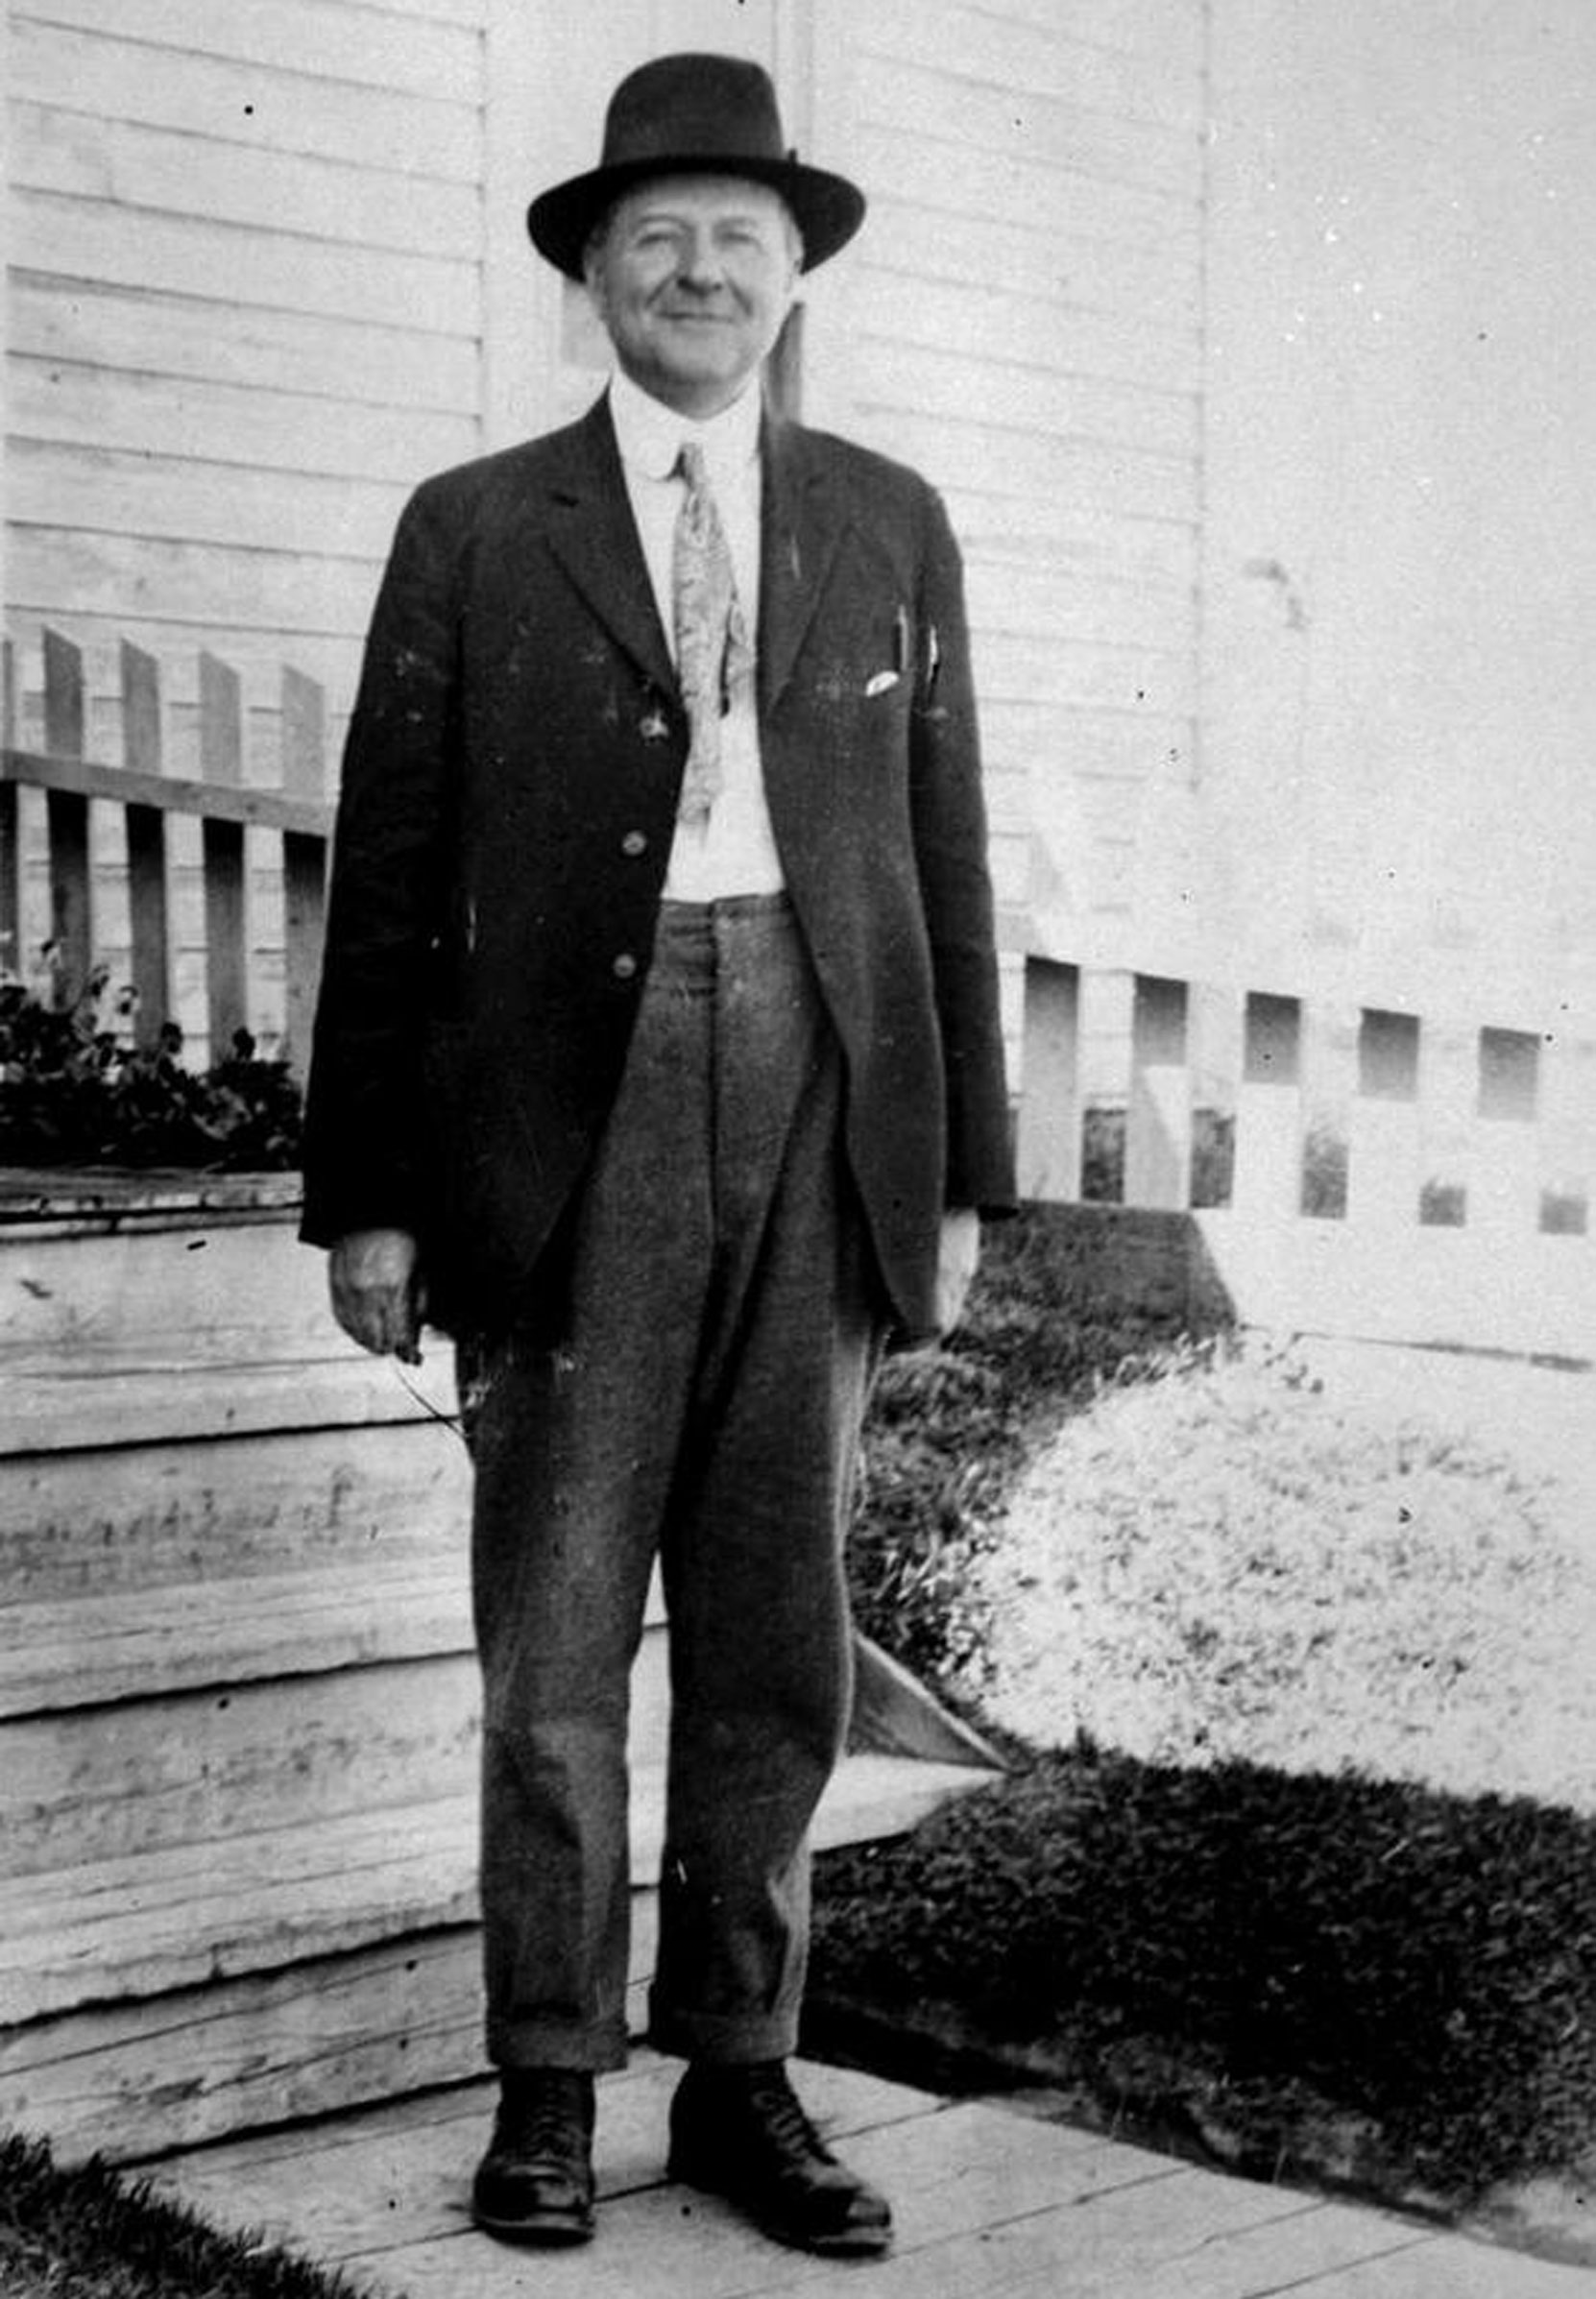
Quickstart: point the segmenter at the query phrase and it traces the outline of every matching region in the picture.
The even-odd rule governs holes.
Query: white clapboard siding
[[[1052,306],[1062,301],[1073,321],[1083,313],[1138,314],[1148,340],[1197,326],[1199,285],[1185,240],[1139,246],[1092,238],[1069,213],[1049,230],[1036,221],[1007,223],[914,201],[891,183],[871,200],[868,236],[858,249],[858,260],[890,278],[895,271],[931,288],[939,281],[959,282],[999,299],[986,307],[989,317],[1002,317],[1004,339],[1022,341],[1040,328],[1054,345]]]
[[[87,644],[126,634],[171,663],[206,645],[246,675],[288,661],[326,687],[333,741],[341,735],[381,564],[404,496],[425,473],[478,452],[483,443],[487,0],[421,5],[345,0],[16,0],[8,23],[11,311],[8,333],[8,616],[22,641],[47,622]],[[187,762],[174,740],[167,770]]]
[[[959,417],[975,404],[1005,427],[1032,433],[1062,424],[1072,443],[1113,446],[1173,465],[1183,474],[1190,472],[1196,450],[1197,427],[1196,400],[1174,393],[1141,390],[1058,370],[1062,362],[1025,364],[1017,357],[961,349],[918,349],[911,362],[906,359],[902,345],[872,327],[860,336],[857,355],[859,392],[873,404],[895,405],[929,415]],[[953,333],[943,343],[960,345],[982,340]]]
[[[472,184],[479,173],[480,125],[473,104],[351,85],[318,73],[312,52],[302,57],[297,68],[275,70],[207,55],[180,55],[120,39],[109,32],[90,34],[30,19],[13,12],[10,85],[12,95],[102,118],[166,127],[205,139],[237,138],[251,149],[266,148],[341,161],[361,154],[408,174]],[[413,36],[425,47],[432,24],[418,21]],[[217,8],[211,19],[224,32],[231,12]],[[334,19],[344,12],[336,0],[326,0],[326,13]]]
[[[406,492],[403,483],[372,479],[355,482],[327,473],[280,473],[235,466],[199,466],[175,454],[84,450],[23,440],[13,443],[8,469],[8,506],[13,521],[35,528],[93,529],[123,537],[230,544],[249,549],[308,554],[320,550],[375,564],[381,560]]]
[[[78,612],[113,617],[120,598],[158,599],[166,618],[179,626],[203,625],[217,634],[256,626],[262,616],[286,638],[286,653],[297,661],[302,633],[359,640],[378,574],[378,562],[322,558],[314,584],[307,587],[302,560],[291,551],[252,550],[182,541],[16,524],[12,527],[8,553],[12,581],[20,601],[35,601],[67,591],[79,603]]]
[[[219,337],[214,314],[203,303],[139,287],[75,282],[70,297],[60,293],[60,278],[23,272],[14,279],[11,308],[11,348],[15,353],[137,374],[157,363],[161,375],[348,400],[357,377],[364,404],[457,412],[471,403],[480,353],[474,336],[425,333],[395,324],[391,313],[382,324],[252,307]]]
[[[1005,55],[1002,79],[986,80],[979,69],[960,69],[944,47],[935,63],[907,60],[901,46],[882,52],[881,44],[892,38],[890,28],[874,13],[860,35],[859,95],[872,108],[884,101],[899,130],[936,143],[967,144],[983,155],[1000,155],[1004,167],[1051,168],[1184,200],[1196,189],[1199,146],[1183,127],[1095,108],[1029,86],[1015,87],[1016,60]],[[878,52],[865,52],[872,39]]]
[[[48,269],[77,279],[202,298],[244,311],[256,304],[318,316],[383,323],[401,310],[420,332],[467,333],[476,325],[476,274],[469,249],[455,258],[442,258],[304,237],[264,229],[156,212],[129,213],[109,204],[88,203],[20,185],[13,194],[16,259],[32,270]],[[152,331],[151,352],[158,352],[158,335]]]
[[[371,10],[332,7],[310,0],[16,0],[24,14],[187,55],[208,54],[230,60],[298,71],[313,69],[319,77],[471,103],[476,99],[479,68],[477,33],[472,22],[431,25],[424,47],[418,46],[403,16],[384,20]]]
[[[207,221],[337,242],[355,237],[366,247],[449,257],[472,241],[477,223],[473,187],[375,167],[366,168],[240,147],[230,150],[225,170],[218,168],[207,202]],[[109,191],[127,208],[181,216],[189,212],[195,164],[192,136],[133,125],[87,120],[56,108],[18,105],[13,113],[11,167],[14,182],[66,198],[97,200]]]
[[[454,455],[474,434],[470,415],[362,405],[321,397],[252,390],[229,383],[193,382],[17,358],[12,365],[12,421],[29,436],[90,448],[109,447],[141,454],[173,454],[186,444],[196,462],[236,463],[266,471],[325,472],[402,482],[419,469],[415,457]]]
[[[1023,941],[1033,929],[1025,889],[1035,882],[1069,899],[1078,938],[1124,912],[1143,786],[1194,753],[1197,542],[1199,510],[1203,11],[1198,0],[883,0],[868,11],[835,10],[830,20],[847,43],[848,159],[871,192],[871,217],[854,258],[843,331],[849,410],[873,443],[920,466],[943,490],[964,548],[1005,934]],[[1040,855],[1021,835],[1027,821],[1037,826]]]

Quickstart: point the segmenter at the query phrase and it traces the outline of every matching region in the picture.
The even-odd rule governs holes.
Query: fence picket
[[[244,826],[239,822],[207,817],[202,823],[208,1030],[211,1061],[226,1057],[238,1031],[248,1028],[248,951]],[[200,658],[201,685],[200,748],[202,779],[208,785],[234,788],[242,783],[243,733],[239,674],[206,651]]]
[[[308,1052],[325,928],[326,840],[285,831],[282,843],[284,902],[284,1033],[288,1048],[302,1057]],[[326,791],[326,708],[322,687],[290,667],[284,667],[281,683],[282,786],[294,796],[320,800]]]
[[[76,1002],[87,983],[92,963],[93,932],[89,841],[89,801],[81,792],[52,788],[47,800],[51,883],[51,935],[54,946],[56,1004],[64,1007]],[[43,633],[44,690],[44,748],[49,757],[77,760],[84,756],[85,715],[84,666],[80,647],[48,628]]]
[[[1081,1108],[1077,1083],[1080,1053],[1079,969],[1034,958],[1026,967],[1023,1057],[1025,1068],[1017,1134],[1021,1191],[1028,1198],[1056,1202],[1079,1198],[1082,1167]]]
[[[1183,1209],[1190,1205],[1193,1142],[1191,1078],[1188,1055],[1188,995],[1186,983],[1155,977],[1136,976],[1132,1018],[1132,1078],[1126,1124],[1124,1201],[1152,1208]]]
[[[9,970],[19,977],[22,971],[19,814],[17,786],[9,779],[0,780],[0,975]],[[15,748],[17,716],[15,652],[11,639],[0,641],[0,747],[9,752]]]
[[[1301,1074],[1302,1013],[1299,1000],[1255,993],[1247,995],[1245,1005],[1242,1077],[1238,1090],[1231,1205],[1237,1215],[1273,1222],[1297,1218],[1301,1202],[1303,1130]]]
[[[166,817],[157,807],[130,802],[126,811],[126,825],[131,938],[131,977],[136,999],[133,1019],[135,1043],[147,1049],[155,1045],[171,1009],[172,982],[168,896]],[[151,655],[123,641],[120,651],[125,763],[129,771],[159,775],[162,770],[162,738],[158,666]]]

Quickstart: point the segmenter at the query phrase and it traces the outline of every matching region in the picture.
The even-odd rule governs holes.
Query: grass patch
[[[823,2048],[862,2033],[905,2073],[1024,2068],[1105,2126],[1200,2146],[1235,2169],[1297,2175],[1458,2212],[1591,2165],[1596,2124],[1596,1566],[1582,1493],[1444,1424],[1447,1382],[1430,1382],[1430,1415],[1403,1409],[1400,1370],[1342,1404],[1293,1356],[1224,1337],[1175,1344],[1082,1309],[1067,1232],[1036,1221],[990,1258],[972,1331],[887,1397],[883,1427],[908,1466],[902,1505],[877,1513],[880,1642],[893,1642],[892,1596],[907,1588],[912,1659],[1019,1755],[1016,1777],[944,1812],[906,1841],[827,1855],[818,1865],[810,2033]]]
[[[1093,2097],[1104,2118],[1185,2124],[1210,2137],[1227,2160],[1276,2174],[1295,2164],[1322,2171],[1331,2129],[1341,2175],[1379,2189],[1467,2201],[1491,2184],[1576,2159],[1596,2124],[1596,1822],[1525,1800],[1465,1799],[1353,1777],[1301,1777],[1237,1762],[1196,1772],[1082,1749],[1044,1756],[1029,1773],[957,1802],[905,1840],[830,1854],[820,1863],[812,1984],[816,1992],[918,2019],[929,2005],[952,2010],[995,2043],[1051,2049],[1054,2066]]]
[[[1004,1509],[1021,1471],[1054,1433],[1068,1411],[1104,1382],[1149,1363],[1184,1329],[1184,1307],[1132,1307],[1102,1280],[1102,1234],[1059,1209],[1032,1208],[989,1229],[965,1321],[945,1347],[887,1359],[875,1385],[864,1434],[859,1488],[850,1537],[849,1567],[854,1617],[861,1630],[959,1706],[972,1705],[970,1673],[987,1645],[992,1626],[991,1596],[975,1572],[979,1559],[998,1551]]]
[[[1549,1475],[1532,1477],[1498,1451],[1403,1403],[1403,1373],[1393,1367],[1390,1392],[1354,1402],[1326,1390],[1297,1358],[1250,1343],[1172,1351],[1157,1378],[1116,1388],[1053,1434],[1012,1485],[1001,1534],[973,1563],[972,1601],[988,1631],[970,1676],[997,1721],[1037,1746],[1069,1746],[1077,1733],[1153,1762],[1201,1764],[1232,1757],[1303,1771],[1357,1770],[1470,1795],[1497,1792],[1596,1809],[1596,1560],[1582,1503]]]
[[[355,2299],[356,2285],[248,2236],[222,2235],[180,2206],[153,2194],[147,2183],[121,2178],[97,2160],[77,2167],[57,2166],[46,2144],[12,2136],[0,2140],[0,2287],[9,2299]]]

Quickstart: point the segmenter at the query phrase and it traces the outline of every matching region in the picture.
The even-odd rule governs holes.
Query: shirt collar
[[[682,444],[689,440],[701,443],[712,486],[729,486],[739,482],[758,455],[762,404],[758,380],[752,380],[736,401],[706,422],[690,421],[649,395],[617,369],[610,380],[610,407],[621,460],[650,478],[663,481],[672,476]]]

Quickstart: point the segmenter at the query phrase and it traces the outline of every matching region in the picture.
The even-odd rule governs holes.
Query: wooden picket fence
[[[23,704],[12,642],[5,644],[3,749],[0,753],[0,963],[25,979],[44,954],[62,1004],[79,997],[107,952],[99,908],[94,815],[113,810],[121,830],[109,842],[124,858],[128,950],[113,989],[131,988],[131,1026],[138,1043],[152,1044],[181,1004],[174,919],[172,827],[178,818],[196,819],[200,827],[206,1033],[215,1058],[255,1014],[247,835],[255,830],[280,839],[281,1041],[302,1062],[308,1042],[321,959],[332,809],[327,796],[326,711],[321,686],[289,666],[279,682],[279,755],[275,787],[246,779],[244,714],[240,675],[207,651],[198,657],[198,774],[189,778],[165,771],[161,666],[149,653],[123,641],[118,653],[122,762],[99,763],[87,755],[85,654],[74,642],[48,628],[42,634],[38,748],[19,745]],[[48,895],[43,934],[30,932],[29,855],[21,793],[40,792]]]
[[[1182,1215],[1216,1281],[1245,1318],[1274,1325],[1596,1358],[1596,1248],[1591,1213],[1596,1177],[1596,1043],[1571,997],[1547,999],[1547,1014],[1461,1019],[1351,1005],[1323,994],[1238,989],[1032,959],[1027,964],[1019,1138],[1022,1194],[1032,1200],[1105,1201]]]

